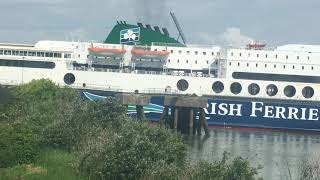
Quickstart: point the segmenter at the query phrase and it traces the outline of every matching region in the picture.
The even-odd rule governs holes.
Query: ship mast
[[[179,23],[174,13],[172,12],[170,12],[170,14],[174,22],[179,33],[179,38],[180,36],[183,42],[185,46],[186,44],[186,39]]]

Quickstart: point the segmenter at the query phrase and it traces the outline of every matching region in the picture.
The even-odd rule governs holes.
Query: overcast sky
[[[33,43],[39,40],[87,40],[103,41],[117,20],[125,20],[129,23],[135,24],[138,21],[162,27],[168,27],[171,34],[176,37],[176,30],[169,14],[170,10],[175,13],[189,42],[210,44],[243,42],[252,39],[271,43],[272,44],[300,43],[307,44],[320,44],[320,0],[155,0],[37,0],[1,0],[0,11],[1,22],[0,25],[0,42],[23,43]]]

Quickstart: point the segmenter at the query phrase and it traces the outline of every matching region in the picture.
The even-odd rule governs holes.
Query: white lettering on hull
[[[306,120],[315,121],[319,120],[319,109],[314,108],[310,108],[300,107],[301,108],[294,107],[289,107],[266,105],[262,102],[253,102],[245,104],[223,103],[212,102],[206,106],[208,107],[204,109],[206,114],[214,115],[227,116],[248,116],[254,118],[264,118],[277,119],[300,120]],[[244,112],[244,108],[248,112]],[[251,106],[252,107],[246,107],[244,106]]]

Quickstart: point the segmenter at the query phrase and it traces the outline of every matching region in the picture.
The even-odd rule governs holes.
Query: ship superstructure
[[[195,95],[209,97],[208,106],[206,110],[209,125],[226,127],[233,126],[263,128],[271,128],[320,131],[319,116],[319,103],[320,99],[319,84],[320,80],[319,69],[320,46],[308,45],[286,45],[271,49],[259,44],[250,44],[245,48],[226,49],[216,46],[185,45],[170,37],[168,30],[157,26],[153,27],[139,23],[135,25],[130,25],[125,22],[118,22],[107,38],[104,43],[86,42],[40,41],[34,45],[0,44],[0,83],[4,85],[16,85],[29,82],[34,79],[46,78],[62,86],[68,86],[86,91],[115,93],[116,92],[146,93],[156,96],[163,94]]]

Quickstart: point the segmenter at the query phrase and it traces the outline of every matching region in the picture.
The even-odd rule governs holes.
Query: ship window
[[[4,55],[11,55],[11,50],[4,50]]]
[[[214,82],[212,86],[212,90],[216,93],[220,93],[224,90],[224,86],[222,82],[218,81]]]
[[[247,67],[249,67],[249,63],[247,63]]]
[[[288,55],[286,55],[286,59],[288,59]]]
[[[240,66],[240,63],[238,61],[238,66]]]
[[[181,50],[179,50],[179,54],[181,54]]]
[[[310,57],[308,55],[307,59],[310,60]]]
[[[250,55],[252,54],[248,53],[248,57],[252,56]]]
[[[233,52],[231,52],[231,56],[233,56]]]
[[[12,51],[12,55],[14,55],[18,56],[19,55],[19,51]]]
[[[284,70],[286,67],[284,64],[283,66]]]
[[[188,63],[188,60],[186,60],[186,63]]]
[[[207,62],[208,65],[209,63],[209,61],[205,61]]]
[[[218,61],[215,61],[215,64],[218,65]]]
[[[171,54],[172,53],[175,51],[171,50]]]
[[[267,66],[267,64],[265,64],[265,69]]]
[[[276,68],[276,64],[274,64],[274,68]]]
[[[203,52],[203,55],[206,55],[206,52]]]
[[[50,57],[50,53],[49,52],[45,52],[45,57]]]
[[[220,56],[220,52],[217,52],[217,56]]]
[[[0,50],[0,55],[3,55],[3,50]]]
[[[260,91],[260,88],[258,84],[254,83],[253,83],[248,86],[248,90],[249,94],[253,95],[257,95]]]
[[[187,80],[183,79],[182,79],[177,82],[177,86],[178,90],[183,91],[187,90],[189,86],[189,84]]]
[[[257,59],[259,56],[259,54],[257,54]]]
[[[314,93],[314,89],[312,87],[308,86],[306,87],[304,87],[302,91],[302,95],[306,98],[310,98],[313,97]]]
[[[195,64],[197,64],[197,60],[196,59]]]
[[[289,85],[285,87],[284,90],[284,94],[288,97],[292,97],[296,94],[296,90],[294,86],[290,85]]]
[[[234,94],[238,94],[242,91],[242,87],[240,83],[236,82],[232,83],[230,87],[230,91]]]
[[[275,55],[276,60],[278,57],[278,55]]]
[[[299,60],[299,56],[297,56],[297,60]]]
[[[73,84],[75,81],[75,77],[72,73],[68,73],[66,74],[65,74],[64,78],[64,82],[69,85]]]
[[[71,54],[64,54],[64,58],[71,58]]]
[[[211,56],[214,56],[214,52],[210,53],[213,55]]]
[[[256,62],[256,67],[258,67],[258,64]]]
[[[170,63],[170,59],[168,59],[168,63]]]
[[[240,52],[239,54],[240,58],[242,54]]]
[[[58,53],[54,53],[54,57],[57,58],[58,58]]]
[[[177,63],[179,63],[179,59],[178,58]]]
[[[295,69],[295,66],[293,64],[293,69]]]
[[[266,93],[270,96],[275,96],[278,92],[278,88],[273,84],[269,84],[266,88]]]
[[[229,66],[231,66],[231,64],[233,63],[229,62]]]
[[[311,70],[314,70],[314,68],[315,67],[311,66]]]
[[[190,51],[187,51],[187,54],[190,54]]]
[[[198,51],[195,51],[195,55],[198,55]]]
[[[154,49],[154,51],[159,51],[156,49]]]
[[[302,70],[304,70],[304,66],[302,66]]]
[[[37,68],[54,69],[55,67],[55,63],[51,62],[39,61],[35,61],[17,60],[10,60],[0,59],[0,66],[20,67],[31,68]]]
[[[268,58],[268,55],[266,53],[265,57]]]

